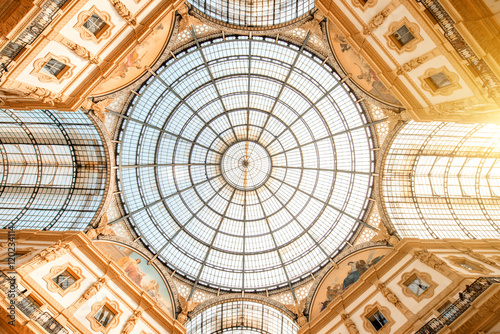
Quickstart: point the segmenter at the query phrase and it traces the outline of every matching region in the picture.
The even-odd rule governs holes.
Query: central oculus
[[[232,186],[240,190],[246,191],[255,190],[264,184],[268,179],[271,173],[272,165],[270,156],[266,149],[261,145],[252,141],[240,141],[229,147],[223,154],[221,162],[221,169],[224,179]]]

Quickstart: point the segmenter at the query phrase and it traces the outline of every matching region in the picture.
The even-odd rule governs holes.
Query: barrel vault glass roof
[[[122,196],[129,220],[142,241],[167,265],[194,282],[216,288],[253,291],[290,285],[318,270],[345,245],[345,241],[352,241],[366,214],[369,197],[372,191],[374,163],[371,132],[365,114],[356,101],[356,97],[328,65],[322,65],[323,60],[298,46],[272,38],[239,36],[222,38],[198,43],[169,60],[143,85],[129,105],[122,128],[117,160]]]

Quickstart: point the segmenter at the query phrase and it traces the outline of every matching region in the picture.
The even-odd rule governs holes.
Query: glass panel
[[[212,18],[223,22],[247,27],[254,26],[268,26],[277,25],[289,22],[304,15],[314,8],[314,0],[276,0],[272,1],[268,0],[238,1],[204,0],[191,0],[190,3],[199,10]]]
[[[429,77],[429,79],[431,82],[436,88],[436,89],[444,87],[451,85],[451,83],[447,76],[444,73],[440,72]]]
[[[375,329],[377,331],[381,329],[384,325],[388,323],[387,319],[386,319],[380,311],[376,311],[373,315],[368,318],[368,319],[371,323]]]
[[[66,65],[52,58],[43,66],[43,70],[48,73],[56,77],[57,77],[66,66]]]
[[[298,326],[287,316],[278,310],[272,307],[254,302],[246,301],[234,301],[220,304],[211,307],[203,311],[195,316],[186,323],[187,334],[206,333],[206,334],[219,333],[233,333],[238,334],[249,333],[265,333],[296,334],[298,330]]]
[[[98,15],[94,14],[92,14],[89,18],[89,19],[84,22],[83,26],[96,36],[104,29],[106,25],[105,21],[101,19]]]
[[[384,176],[382,180],[382,188],[385,208],[392,223],[402,237],[417,238],[447,238],[496,239],[500,238],[500,196],[500,160],[498,156],[500,152],[500,126],[491,124],[463,124],[432,122],[427,123],[410,121],[406,124],[394,138],[384,163]]]
[[[330,67],[322,65],[322,59],[300,52],[298,46],[276,43],[275,39],[239,37],[235,40],[228,36],[225,41],[221,39],[206,42],[179,55],[139,89],[141,96],[134,99],[127,112],[129,117],[122,127],[119,159],[121,187],[125,204],[134,225],[151,250],[157,252],[181,273],[192,279],[199,277],[200,283],[230,289],[255,289],[278,286],[320,269],[333,254],[346,245],[364,217],[372,189],[374,161],[371,150],[373,143],[366,116],[350,90]]]
[[[417,277],[416,277],[406,286],[414,293],[418,296],[424,292],[429,286],[428,284],[419,278]]]
[[[103,327],[107,327],[114,317],[115,315],[108,307],[104,306],[94,315],[94,317]]]
[[[69,287],[74,283],[76,282],[76,281],[75,277],[70,274],[66,269],[65,271],[52,279],[61,289],[65,290]]]
[[[415,38],[413,35],[406,26],[407,25],[404,25],[395,31],[392,35],[396,41],[401,45],[399,46],[403,46],[410,42]]]
[[[103,198],[107,175],[106,170],[106,153],[100,135],[93,123],[83,111],[79,110],[66,112],[43,110],[8,110],[0,109],[0,135],[2,143],[0,150],[5,162],[3,168],[9,173],[2,173],[2,194],[0,198],[0,223],[3,227],[13,223],[16,229],[75,230],[84,230],[97,212]]]

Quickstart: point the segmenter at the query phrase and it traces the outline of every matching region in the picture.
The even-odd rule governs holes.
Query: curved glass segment
[[[177,55],[177,60],[170,60],[142,87],[130,106],[122,127],[120,151],[118,161],[123,198],[131,223],[146,245],[171,267],[190,279],[214,287],[251,290],[288,285],[318,270],[350,240],[365,215],[372,186],[373,159],[371,133],[364,114],[353,95],[331,68],[322,65],[322,60],[292,45],[265,38],[228,38],[203,43]]]
[[[441,123],[424,123],[408,122],[396,136],[391,145],[385,161],[382,182],[383,199],[388,216],[400,235],[404,237],[433,238],[500,238],[500,127],[496,125]]]
[[[0,109],[0,149],[2,161],[0,165],[0,223],[2,227],[13,226],[17,229],[84,230],[93,219],[101,204],[106,189],[107,165],[106,153],[98,131],[92,122],[82,111],[64,112],[44,110],[24,111],[4,110]]]
[[[306,14],[314,8],[314,0],[280,0],[274,1],[264,0],[242,1],[198,0],[187,1],[204,14],[218,21],[229,24],[245,27],[264,27],[280,25],[294,20]]]
[[[270,306],[250,301],[232,301],[215,305],[205,310],[193,317],[190,321],[186,323],[187,334],[204,333],[208,334],[221,333],[248,334],[260,333],[263,334],[279,333],[284,334],[295,334],[298,330],[298,326],[287,316],[278,310]]]

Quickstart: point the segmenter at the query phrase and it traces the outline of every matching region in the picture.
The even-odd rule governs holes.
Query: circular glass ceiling
[[[130,222],[143,241],[162,261],[182,275],[200,284],[230,289],[258,290],[292,284],[318,270],[352,238],[365,214],[373,182],[371,175],[374,167],[370,130],[364,113],[356,103],[357,99],[331,68],[322,64],[323,60],[297,46],[261,37],[228,37],[204,42],[179,53],[160,68],[141,88],[130,104],[122,129],[118,160],[122,195]]]

